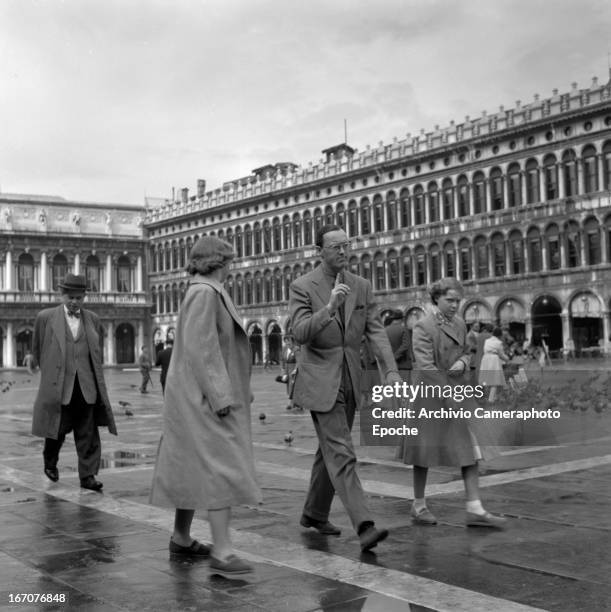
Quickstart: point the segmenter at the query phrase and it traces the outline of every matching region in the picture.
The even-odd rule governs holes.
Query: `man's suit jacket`
[[[403,325],[397,325],[391,324],[385,328],[397,365],[400,370],[405,370],[412,369],[412,331]]]
[[[397,369],[386,333],[377,314],[377,307],[373,300],[371,285],[368,281],[347,271],[344,274],[344,282],[351,290],[344,303],[344,325],[340,319],[339,311],[333,318],[325,307],[330,300],[331,288],[323,272],[321,265],[311,272],[297,279],[291,284],[289,304],[292,330],[297,343],[301,345],[293,399],[297,405],[313,411],[327,412],[333,409],[341,381],[343,360],[347,362],[355,398],[360,397],[359,381],[361,376],[360,349],[363,336],[367,339],[371,350],[381,363],[384,373]]]
[[[65,376],[66,330],[67,326],[63,305],[43,310],[36,316],[33,338],[33,354],[35,362],[40,366],[41,375],[40,384],[34,406],[33,414],[32,433],[37,436],[57,439],[61,416],[62,394]],[[83,325],[98,393],[95,412],[96,425],[107,425],[109,430],[113,435],[117,433],[111,406],[108,396],[103,374],[100,343],[101,329],[99,318],[95,313],[81,308],[81,325]]]

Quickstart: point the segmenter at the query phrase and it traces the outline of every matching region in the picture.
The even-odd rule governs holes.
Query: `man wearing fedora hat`
[[[87,286],[85,276],[68,273],[60,285],[62,305],[41,311],[36,317],[33,338],[33,353],[35,362],[40,366],[41,375],[40,384],[33,411],[32,434],[45,438],[43,453],[45,475],[55,483],[59,478],[57,464],[61,447],[67,434],[73,430],[78,459],[78,471],[82,488],[99,491],[104,485],[95,478],[100,465],[101,447],[98,425],[106,425],[111,433],[117,433],[103,375],[100,341],[102,334],[100,321],[96,314],[82,308]]]

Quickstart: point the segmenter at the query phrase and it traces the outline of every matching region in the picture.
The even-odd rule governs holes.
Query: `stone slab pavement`
[[[161,427],[162,398],[156,375],[151,393],[140,395],[138,372],[109,369],[106,374],[119,428],[118,438],[102,430],[103,464],[99,477],[104,483],[103,495],[79,488],[73,441],[67,440],[60,458],[60,482],[51,484],[42,473],[42,441],[29,435],[31,408],[39,379],[22,371],[0,371],[0,610],[166,610],[328,612],[357,611],[433,611],[611,610],[611,415],[587,410],[573,416],[578,437],[553,446],[506,448],[501,456],[483,466],[480,484],[485,507],[509,517],[509,528],[502,532],[465,528],[462,482],[457,470],[446,468],[431,470],[427,491],[430,507],[440,522],[431,528],[411,524],[411,468],[395,461],[392,446],[360,447],[357,422],[354,437],[360,462],[359,471],[377,524],[390,528],[390,537],[371,554],[361,554],[344,509],[336,499],[330,519],[342,528],[341,537],[324,537],[298,524],[317,441],[309,414],[286,410],[285,388],[273,381],[279,370],[256,368],[253,375],[254,402],[252,416],[257,468],[264,496],[262,505],[233,509],[232,534],[237,551],[257,568],[251,577],[230,580],[211,573],[207,562],[170,559],[167,546],[174,512],[149,506],[147,500]],[[210,537],[205,515],[197,513],[193,533],[204,541]],[[133,416],[127,416],[117,402],[129,402]],[[284,440],[291,431],[291,445]]]

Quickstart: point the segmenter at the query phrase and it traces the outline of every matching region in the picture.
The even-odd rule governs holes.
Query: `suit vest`
[[[62,393],[62,405],[69,405],[73,391],[76,376],[78,375],[78,382],[83,396],[87,404],[95,404],[97,396],[97,388],[94,374],[89,352],[89,348],[85,331],[85,323],[84,318],[81,318],[79,329],[76,339],[73,336],[69,326],[64,317],[65,341],[66,350],[65,355],[65,375]]]

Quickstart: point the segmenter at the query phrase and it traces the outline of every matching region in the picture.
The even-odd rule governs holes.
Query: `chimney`
[[[206,180],[202,179],[198,179],[197,182],[197,197],[202,199],[205,195],[206,187]]]
[[[188,203],[188,193],[189,191],[187,187],[181,189],[181,202],[185,204]]]

